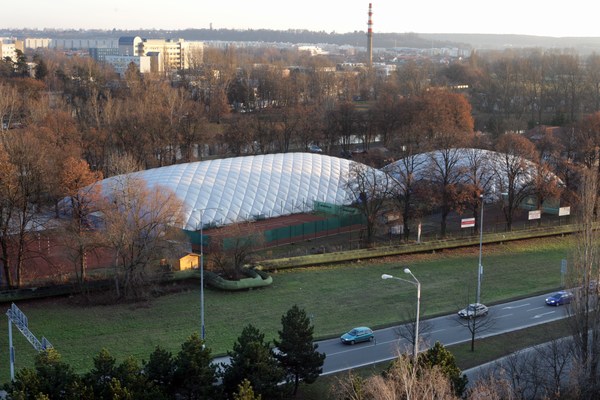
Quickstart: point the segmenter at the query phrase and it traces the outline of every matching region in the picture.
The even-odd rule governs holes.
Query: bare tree
[[[138,163],[134,157],[126,153],[125,154],[121,154],[114,152],[108,154],[104,168],[105,173],[105,177],[110,177],[112,176],[130,173],[142,170],[142,166]]]
[[[465,200],[472,212],[475,222],[474,232],[479,234],[479,229],[480,223],[479,219],[481,207],[484,207],[485,197],[485,193],[489,192],[491,186],[493,181],[493,171],[491,165],[492,161],[487,151],[475,149],[470,149],[465,152],[466,159],[465,178],[465,184],[464,189],[471,193],[471,197],[467,196]]]
[[[377,100],[373,107],[372,112],[375,124],[384,146],[389,147],[392,143],[393,135],[398,129],[400,125],[401,103],[396,91],[392,88],[389,88],[377,98]]]
[[[419,217],[419,211],[416,205],[418,201],[417,191],[419,179],[417,172],[426,162],[425,158],[410,151],[403,153],[403,157],[385,169],[393,178],[391,181],[390,194],[396,205],[402,215],[403,231],[404,240],[407,241],[409,238],[412,220]]]
[[[0,82],[0,133],[1,133],[10,128],[12,123],[14,114],[17,110],[17,103],[19,98],[18,96],[17,89],[13,86]]]
[[[528,399],[548,399],[577,398],[577,396],[571,397],[575,392],[576,385],[569,381],[569,375],[568,370],[574,367],[572,356],[571,340],[560,339],[516,352],[493,363],[484,373],[470,392],[468,398],[480,399],[479,395],[483,390],[482,386],[487,385],[489,390],[501,394],[501,398]]]
[[[507,194],[503,204],[503,209],[508,231],[512,230],[512,225],[515,212],[523,200],[534,192],[534,176],[531,175],[531,161],[537,160],[537,155],[535,147],[529,140],[522,136],[515,134],[505,134],[500,139],[497,144],[496,148],[500,155],[495,165],[497,178],[501,192]]]
[[[414,350],[416,327],[416,310],[412,307],[404,310],[403,315],[403,320],[410,321],[399,326],[394,329],[394,333],[398,336],[399,339],[404,339],[410,344],[410,348]],[[419,343],[427,343],[430,334],[432,330],[432,326],[429,321],[420,319],[419,324]],[[420,313],[424,313],[423,308]]]
[[[475,350],[475,341],[477,336],[484,332],[493,328],[494,324],[494,319],[487,313],[484,315],[479,314],[475,313],[470,315],[465,318],[459,317],[457,315],[457,323],[462,326],[468,329],[471,335],[470,342],[470,347],[472,352],[476,351]]]
[[[41,205],[45,182],[43,176],[45,153],[43,144],[30,129],[17,134],[13,133],[2,136],[0,144],[0,187],[0,259],[4,267],[6,283],[9,287],[20,287],[22,283],[22,271],[24,262],[28,256],[28,243],[36,239],[35,231],[42,228],[43,224],[38,214]]]
[[[447,228],[447,218],[451,211],[455,209],[459,211],[462,210],[463,205],[470,196],[465,191],[461,190],[463,172],[465,168],[461,166],[462,153],[459,149],[451,147],[445,147],[438,151],[430,153],[429,176],[435,191],[431,193],[433,199],[435,199],[440,208],[441,216],[441,221],[440,234],[445,237]]]
[[[255,231],[251,224],[234,224],[219,228],[218,227],[216,235],[211,235],[211,241],[207,249],[209,254],[210,267],[216,270],[227,279],[235,280],[240,279],[245,266],[253,262],[252,253],[264,243],[264,239],[261,232]]]
[[[545,371],[541,369],[540,360],[535,354],[526,350],[525,351],[517,352],[505,357],[499,364],[499,368],[506,372],[506,376],[514,394],[517,398],[530,399],[543,398],[543,389],[542,382]]]
[[[490,373],[486,376],[479,379],[477,381],[469,391],[467,398],[470,400],[517,400],[518,398],[514,393],[511,387],[505,371],[500,369]]]
[[[247,116],[247,114],[240,114],[232,117],[229,123],[221,136],[222,140],[226,145],[229,152],[236,156],[239,156],[247,154],[255,154],[252,132],[252,129],[254,116]]]
[[[574,291],[574,298],[568,309],[570,316],[569,320],[574,342],[574,350],[575,356],[581,368],[581,385],[585,389],[582,394],[585,398],[596,398],[600,392],[598,382],[600,355],[600,303],[599,299],[600,289],[599,281],[600,275],[599,267],[600,259],[600,235],[597,226],[599,208],[598,195],[598,173],[595,167],[584,171],[581,190],[580,213],[580,230],[576,244],[573,265],[567,277],[571,287],[577,287]]]
[[[178,228],[182,226],[182,202],[169,189],[158,187],[150,188],[144,180],[132,174],[117,177],[103,188],[106,196],[102,206],[104,216],[106,243],[115,253],[115,285],[117,297],[138,298],[145,296],[145,288],[149,281],[150,267],[159,265],[161,259],[176,255],[181,249],[177,246],[180,232]]]
[[[345,186],[345,190],[350,198],[354,199],[354,203],[366,220],[367,235],[366,239],[367,245],[372,242],[380,216],[386,205],[387,196],[391,183],[391,177],[387,174],[359,163],[352,163],[350,167],[349,176]]]
[[[87,255],[97,247],[100,242],[92,225],[91,214],[95,211],[100,199],[100,187],[92,184],[103,178],[101,173],[91,171],[86,161],[67,158],[62,165],[60,177],[60,192],[67,197],[68,209],[71,219],[65,228],[64,242],[69,254],[75,265],[76,276],[80,288],[84,291],[87,271]]]
[[[572,392],[573,383],[569,378],[569,368],[573,366],[573,345],[572,340],[566,339],[554,339],[548,343],[538,346],[533,349],[535,353],[534,359],[537,359],[540,365],[539,370],[544,372],[542,378],[547,396],[551,398],[559,398],[564,394]]]
[[[410,61],[402,65],[402,67],[397,70],[396,76],[401,94],[408,97],[413,96],[419,96],[430,86],[430,77],[427,72],[431,70],[426,63],[426,65],[419,65],[414,61]]]
[[[341,379],[333,385],[332,393],[335,399],[377,400],[398,399],[422,399],[457,400],[449,378],[444,374],[438,366],[429,367],[420,363],[415,365],[407,355],[400,354],[383,374],[363,379],[351,373],[347,378]]]

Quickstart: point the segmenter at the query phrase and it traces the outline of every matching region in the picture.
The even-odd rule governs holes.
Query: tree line
[[[445,236],[447,215],[452,211],[472,211],[475,218],[491,182],[484,181],[490,160],[473,152],[467,170],[458,168],[459,148],[495,150],[506,156],[499,162],[506,181],[507,200],[504,207],[507,229],[511,228],[515,210],[525,197],[534,195],[540,205],[546,199],[557,198],[562,204],[577,206],[581,169],[597,166],[599,141],[600,63],[594,54],[584,59],[567,51],[532,50],[481,53],[475,52],[468,58],[448,64],[435,64],[427,60],[411,60],[399,65],[396,71],[388,75],[360,66],[349,71],[337,69],[341,56],[315,56],[289,49],[237,49],[233,46],[226,49],[205,48],[203,62],[187,70],[155,76],[141,75],[132,67],[120,78],[110,67],[83,57],[68,58],[54,51],[22,56],[37,60],[34,78],[25,77],[21,69],[24,59],[13,63],[3,59],[0,71],[0,139],[4,172],[1,221],[4,280],[11,286],[21,286],[18,269],[22,265],[31,224],[40,211],[55,209],[62,198],[70,197],[73,204],[80,202],[78,189],[94,181],[131,171],[211,158],[306,150],[308,143],[318,143],[329,155],[350,157],[357,146],[362,153],[357,160],[378,168],[397,160],[391,195],[402,215],[406,239],[422,214],[436,209],[442,214],[440,233]],[[419,168],[420,154],[434,151],[440,156],[427,173],[427,180],[417,180],[413,172]],[[111,247],[123,257],[125,235],[111,235]],[[536,167],[526,186],[519,185],[530,161]],[[383,211],[383,205],[366,212],[367,220],[376,222],[375,213]],[[66,183],[65,168],[79,169]],[[89,231],[83,225],[70,229],[85,236]],[[384,146],[387,152],[378,152],[372,147],[375,142]],[[125,273],[127,282],[136,281],[135,274]],[[544,129],[547,123],[559,124],[557,129]],[[360,181],[361,171],[355,170],[354,179]],[[74,213],[73,220],[88,223]],[[76,253],[87,253],[84,245]],[[124,267],[131,259],[118,262]],[[456,89],[460,83],[469,89]],[[458,179],[466,173],[468,181]]]

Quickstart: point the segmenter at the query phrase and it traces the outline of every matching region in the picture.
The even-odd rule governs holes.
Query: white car
[[[488,307],[483,304],[479,303],[472,303],[462,310],[458,311],[458,315],[462,318],[466,318],[470,319],[487,315],[489,311]]]

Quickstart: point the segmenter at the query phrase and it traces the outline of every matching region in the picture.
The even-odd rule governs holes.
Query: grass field
[[[205,315],[207,342],[214,355],[224,354],[231,347],[245,325],[251,323],[265,333],[268,340],[276,337],[282,316],[294,303],[303,308],[311,316],[317,338],[333,337],[355,325],[368,325],[376,328],[398,323],[407,309],[413,309],[416,295],[414,286],[396,281],[383,281],[380,274],[387,273],[403,277],[403,268],[408,265],[422,284],[422,318],[452,312],[474,299],[477,277],[478,247],[445,252],[397,257],[368,262],[306,268],[275,273],[272,287],[239,293],[205,290]],[[200,323],[199,288],[189,289],[159,297],[149,302],[108,306],[80,306],[70,299],[58,299],[21,303],[17,304],[29,319],[29,329],[39,338],[45,336],[61,354],[64,360],[80,372],[90,370],[94,356],[104,347],[119,360],[130,354],[140,360],[146,359],[157,344],[176,354],[182,342],[193,332],[198,332]],[[554,290],[560,285],[560,265],[562,259],[570,259],[571,237],[531,240],[484,247],[481,301],[489,304],[517,297]],[[13,338],[16,351],[16,369],[31,365],[35,352],[19,332],[13,328]],[[1,335],[0,343],[0,381],[5,382],[9,379],[7,335]],[[0,327],[0,331],[7,332],[6,318]]]

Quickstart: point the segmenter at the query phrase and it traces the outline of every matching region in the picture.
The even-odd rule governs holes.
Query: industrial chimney
[[[372,3],[369,3],[368,18],[368,28],[367,35],[368,41],[367,45],[368,61],[368,66],[371,67],[372,65],[372,42],[373,38],[372,25],[373,25],[372,20]]]

